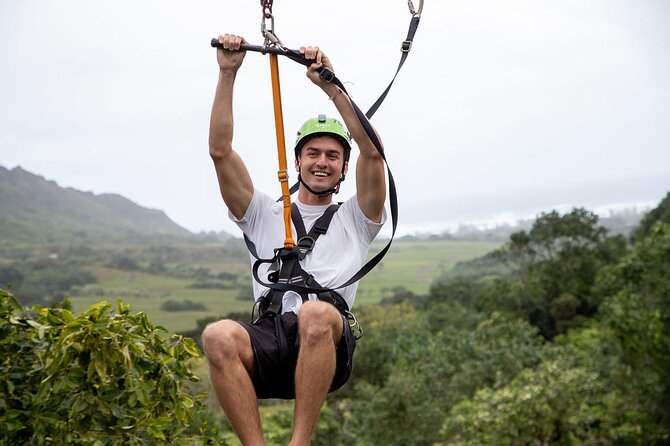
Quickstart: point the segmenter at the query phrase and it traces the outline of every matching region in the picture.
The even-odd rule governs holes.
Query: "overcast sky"
[[[663,0],[427,0],[411,54],[390,95],[373,120],[385,144],[387,156],[399,189],[400,233],[454,228],[460,223],[477,223],[518,219],[545,210],[582,206],[602,212],[622,206],[652,206],[670,190],[670,2]],[[261,44],[259,0],[180,1],[170,0],[95,2],[88,0],[3,0],[0,6],[0,165],[9,168],[20,166],[64,186],[97,193],[119,193],[141,205],[164,210],[177,223],[193,231],[214,230],[238,231],[228,220],[208,154],[208,120],[219,68],[209,39],[225,32],[242,34],[252,43]],[[359,105],[366,110],[388,83],[397,65],[410,17],[405,0],[340,0],[333,2],[274,0],[275,32],[289,48],[317,44],[331,57],[336,72]],[[247,162],[256,186],[275,196],[279,194],[268,60],[260,54],[248,54],[238,76],[235,95],[236,123],[234,145]],[[306,118],[336,111],[323,93],[304,76],[304,67],[283,58],[280,62],[287,144],[291,147],[296,130]],[[340,199],[353,194],[353,176],[344,183]]]

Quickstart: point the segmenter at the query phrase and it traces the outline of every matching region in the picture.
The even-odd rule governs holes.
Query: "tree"
[[[631,241],[634,242],[648,235],[655,224],[660,223],[670,224],[670,191],[666,195],[657,206],[657,207],[645,214],[640,223],[631,236]]]
[[[4,267],[4,273],[13,273],[13,277],[22,279],[13,284],[13,291],[20,301],[25,305],[33,303],[45,305],[51,302],[61,300],[70,289],[75,286],[81,286],[97,282],[96,277],[88,271],[84,270],[77,262],[46,259],[36,261],[16,262]],[[6,284],[0,282],[1,287]]]
[[[14,265],[7,265],[5,266],[0,266],[0,286],[20,287],[23,284],[24,276],[18,268]]]
[[[628,388],[631,399],[638,405],[647,409],[654,417],[655,425],[666,437],[670,439],[670,416],[666,410],[670,405],[670,225],[659,223],[652,227],[647,235],[639,240],[631,253],[616,265],[606,268],[599,277],[597,288],[598,292],[608,297],[603,305],[602,322],[608,333],[606,344],[611,351],[618,353],[625,367],[615,370],[613,377]]]
[[[638,418],[636,413],[620,409],[627,403],[616,389],[610,389],[594,370],[575,364],[565,354],[558,358],[544,362],[536,369],[525,369],[507,386],[496,388],[483,388],[476,393],[473,398],[462,401],[451,410],[441,430],[441,444],[459,446],[475,446],[487,444],[506,445],[597,445],[608,444],[647,445],[649,439],[648,432],[643,431],[644,417]]]
[[[556,211],[541,214],[529,232],[522,231],[512,234],[509,242],[496,253],[498,257],[515,266],[516,275],[511,278],[500,278],[489,294],[489,308],[503,308],[524,316],[548,338],[578,325],[583,318],[596,312],[600,302],[592,292],[598,270],[604,265],[616,262],[626,251],[625,239],[621,236],[608,237],[606,229],[597,225],[598,217],[585,209],[577,208],[562,216]]]
[[[374,345],[370,346],[366,337],[356,358],[376,362],[378,374],[367,373],[363,381],[360,374],[355,375],[355,397],[344,406],[355,415],[347,421],[350,435],[362,444],[417,445],[432,444],[439,439],[439,430],[446,412],[461,400],[471,397],[478,388],[504,385],[525,368],[534,366],[542,360],[544,353],[543,339],[537,334],[537,329],[522,321],[510,321],[500,314],[494,314],[490,319],[482,320],[480,315],[471,315],[472,311],[452,303],[450,309],[446,304],[432,307],[430,312],[405,312],[406,316],[398,319],[392,316],[393,322],[386,327],[386,319],[379,319],[383,326],[374,325]],[[427,318],[436,311],[447,313],[438,320],[444,322],[435,333],[430,333],[435,327]],[[377,360],[369,356],[371,349],[381,352]],[[396,336],[389,336],[391,327],[395,332]],[[395,315],[395,309],[385,313]],[[360,360],[353,369],[356,373]]]

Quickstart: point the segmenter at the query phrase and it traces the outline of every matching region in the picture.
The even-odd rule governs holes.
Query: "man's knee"
[[[222,366],[225,362],[239,358],[246,360],[251,350],[250,341],[246,330],[238,323],[232,320],[221,320],[207,325],[203,331],[202,336],[203,349],[208,360],[213,366]]]
[[[340,314],[334,306],[328,303],[319,301],[308,301],[301,306],[298,317],[301,343],[320,342],[324,340],[331,339],[337,345],[342,335],[342,319]]]

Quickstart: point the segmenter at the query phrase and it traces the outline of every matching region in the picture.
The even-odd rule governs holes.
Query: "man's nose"
[[[322,154],[318,157],[317,162],[321,165],[323,165],[327,163],[327,156],[324,154]]]

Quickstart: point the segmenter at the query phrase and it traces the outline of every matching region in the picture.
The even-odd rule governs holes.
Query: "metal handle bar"
[[[285,56],[294,61],[308,67],[316,61],[313,59],[308,59],[297,50],[282,48],[271,46],[266,46],[247,44],[241,44],[239,50],[242,51],[246,51],[276,54]],[[330,82],[334,77],[334,73],[324,66],[318,70],[320,77],[326,81]],[[219,42],[218,38],[213,38],[211,41],[211,46],[217,48],[223,48],[222,44]]]
[[[247,44],[244,43],[240,45],[239,51],[246,51],[275,54],[288,56],[295,61],[304,65],[308,66],[314,63],[314,59],[306,59],[298,50],[287,49],[271,46],[266,46]],[[217,38],[213,38],[211,41],[211,47],[224,48]]]

